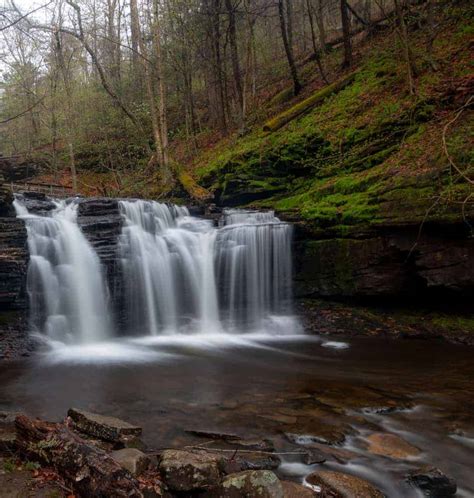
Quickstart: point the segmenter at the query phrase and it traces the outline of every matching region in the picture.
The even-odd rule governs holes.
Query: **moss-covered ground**
[[[473,128],[472,106],[466,106],[474,85],[472,75],[472,12],[464,9],[448,11],[434,45],[433,57],[436,71],[426,55],[426,31],[414,27],[410,33],[417,66],[416,95],[410,95],[406,81],[406,68],[401,57],[395,33],[387,32],[370,41],[363,42],[371,47],[361,46],[354,81],[342,90],[331,94],[321,103],[274,132],[264,131],[263,122],[257,122],[246,136],[226,138],[196,158],[194,174],[202,185],[214,192],[219,202],[224,205],[249,205],[273,208],[307,221],[317,229],[339,236],[345,236],[382,225],[418,224],[423,221],[451,222],[461,221],[473,212],[474,186],[465,179],[474,177]],[[282,109],[281,100],[275,97],[267,103],[279,112],[291,113],[291,107]],[[333,81],[343,78],[348,72],[332,72]],[[330,56],[334,60],[339,56],[337,51]],[[261,113],[268,119],[268,110]]]

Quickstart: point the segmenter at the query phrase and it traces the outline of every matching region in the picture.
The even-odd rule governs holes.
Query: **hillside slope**
[[[406,67],[401,59],[395,33],[379,35],[354,68],[355,74],[351,84],[325,98],[321,103],[274,132],[265,131],[263,121],[244,137],[222,143],[198,159],[195,173],[202,185],[214,192],[218,204],[276,209],[283,218],[298,222],[305,241],[300,274],[305,274],[301,293],[333,296],[346,295],[415,294],[427,289],[471,296],[474,288],[472,229],[474,214],[474,162],[472,132],[474,79],[472,75],[472,10],[457,8],[447,12],[435,42],[432,61],[425,55],[427,29],[414,26],[411,34],[418,70],[416,96],[409,95],[406,79]],[[287,108],[284,112],[291,115],[295,109]],[[336,76],[341,79],[348,73]]]

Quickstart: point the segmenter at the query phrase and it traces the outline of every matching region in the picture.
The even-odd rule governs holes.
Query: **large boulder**
[[[284,498],[285,496],[282,484],[274,473],[270,471],[247,471],[229,475],[221,483],[219,495],[220,498]]]
[[[159,462],[159,467],[160,473],[164,481],[170,490],[177,492],[190,492],[199,490],[203,490],[217,486],[221,477],[221,473],[217,458],[203,452],[198,452],[170,449],[162,452]]]
[[[139,437],[142,432],[142,428],[133,425],[114,417],[105,416],[74,408],[68,410],[68,417],[73,428],[85,434],[105,441],[109,441],[115,443],[120,443],[124,439],[132,437]]]
[[[305,479],[309,484],[321,488],[323,495],[333,496],[339,498],[382,498],[385,496],[371,484],[363,479],[355,476],[333,471],[318,471],[311,474]]]

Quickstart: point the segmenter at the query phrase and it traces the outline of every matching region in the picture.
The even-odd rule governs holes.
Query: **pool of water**
[[[144,439],[150,448],[180,447],[203,441],[186,430],[204,430],[236,433],[243,437],[270,438],[280,452],[289,452],[298,447],[284,434],[326,434],[337,443],[334,447],[347,457],[330,459],[323,465],[304,465],[297,457],[285,456],[279,471],[281,475],[300,481],[310,472],[322,467],[344,471],[369,479],[390,497],[418,496],[416,491],[404,484],[403,477],[407,471],[427,463],[437,466],[458,481],[459,496],[474,496],[474,376],[473,349],[429,341],[391,340],[375,338],[347,339],[299,335],[278,337],[258,335],[201,335],[192,336],[161,336],[82,347],[60,346],[21,362],[0,364],[0,409],[19,410],[50,420],[61,420],[71,407],[117,416],[144,427]],[[366,437],[376,431],[390,431],[421,449],[420,455],[406,460],[397,460],[372,454],[367,450]]]

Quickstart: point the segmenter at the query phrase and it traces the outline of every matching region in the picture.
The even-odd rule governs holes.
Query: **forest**
[[[474,6],[468,0],[4,0],[0,4],[0,498],[385,498],[468,498],[474,496],[474,362],[474,139]]]

